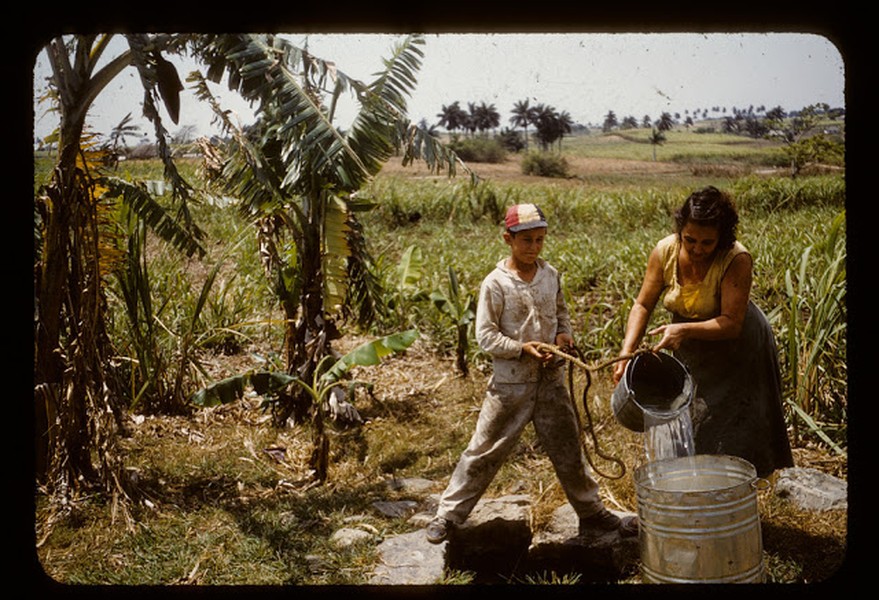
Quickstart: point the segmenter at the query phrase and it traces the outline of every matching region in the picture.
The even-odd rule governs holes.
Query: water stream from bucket
[[[681,409],[673,410],[644,409],[644,445],[648,462],[669,458],[675,458],[694,455],[694,445],[692,421],[687,406]]]

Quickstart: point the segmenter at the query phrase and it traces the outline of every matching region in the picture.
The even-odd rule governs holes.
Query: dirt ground
[[[671,174],[685,172],[686,167],[669,163],[646,161],[600,158],[566,157],[571,175],[569,179],[545,179],[554,183],[575,182],[590,175],[609,174]],[[466,166],[482,179],[506,182],[525,182],[534,183],[542,178],[522,174],[521,169],[521,158],[517,156],[507,157],[505,163],[470,163]],[[403,167],[401,158],[391,158],[380,172],[387,175],[397,175],[415,178],[446,178],[445,174],[431,174],[422,161]],[[466,173],[462,171],[458,171],[459,176]]]
[[[772,573],[776,581],[793,581],[810,583],[838,580],[845,567],[852,568],[851,556],[847,555],[848,519],[847,510],[807,511],[777,496],[774,490],[777,473],[768,478],[769,485],[757,492],[767,571]],[[376,383],[376,393],[386,398],[434,397],[440,389],[455,395],[462,393],[472,395],[474,407],[480,404],[489,373],[475,372],[465,382],[455,370],[452,359],[439,357],[416,344],[409,352],[373,367],[363,376]],[[792,448],[796,467],[814,469],[847,480],[848,460],[814,443],[801,443]],[[608,400],[607,404],[600,400],[591,417],[604,422],[598,427],[603,449],[609,450],[609,436],[624,436],[626,448],[641,448],[640,435],[624,429],[613,421]],[[618,500],[630,508],[637,504],[630,475],[625,484],[601,479],[603,494],[611,494],[604,499]],[[623,457],[630,471],[638,460],[628,452]],[[343,351],[364,340],[340,340]],[[539,521],[540,506],[535,506],[535,519]],[[593,388],[600,396],[601,390]]]

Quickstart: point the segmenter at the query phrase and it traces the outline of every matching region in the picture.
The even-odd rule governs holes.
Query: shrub
[[[501,145],[508,151],[516,153],[522,151],[525,147],[525,140],[520,132],[505,128],[498,136],[497,138]]]
[[[569,175],[569,166],[567,160],[562,156],[555,154],[540,152],[533,152],[526,155],[522,162],[522,174],[548,177],[567,178]]]
[[[475,138],[455,139],[449,145],[458,155],[464,162],[502,163],[506,158],[506,150],[499,140],[480,137]]]

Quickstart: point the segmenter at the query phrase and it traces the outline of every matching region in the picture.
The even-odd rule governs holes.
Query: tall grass
[[[529,185],[483,182],[478,193],[457,181],[413,181],[390,179],[375,182],[371,190],[380,207],[366,218],[368,237],[388,264],[396,264],[408,244],[416,244],[426,259],[421,267],[423,289],[439,289],[449,267],[469,288],[477,288],[481,280],[508,251],[501,239],[501,228],[495,212],[472,210],[473,193],[492,197],[505,205],[526,201],[539,203],[551,224],[543,256],[561,270],[580,349],[593,359],[616,355],[621,345],[628,311],[639,289],[650,249],[662,237],[672,231],[672,214],[693,188],[676,179],[669,186],[617,191],[595,190],[588,186],[558,186],[548,182]],[[795,426],[807,422],[806,413],[813,419],[801,434],[844,446],[845,347],[845,278],[844,223],[845,185],[842,177],[823,176],[794,179],[747,177],[719,184],[732,192],[740,208],[739,238],[751,252],[756,265],[752,297],[772,318],[784,374],[785,397],[792,400],[790,419]],[[423,219],[417,223],[397,226],[388,210],[391,205],[405,212],[419,211]],[[424,310],[417,312],[421,327],[439,332],[442,328],[431,321],[441,317]],[[653,315],[654,323],[669,318],[659,309]],[[440,346],[452,347],[451,339]],[[806,399],[820,397],[820,402]]]
[[[390,313],[392,319],[375,323],[372,333],[383,334],[416,324],[436,351],[449,352],[461,345],[446,316],[430,302],[430,293],[447,293],[450,269],[461,288],[474,294],[483,278],[508,251],[502,240],[500,223],[506,206],[522,202],[540,203],[551,224],[544,257],[561,269],[579,346],[592,359],[618,353],[630,305],[639,288],[648,253],[655,241],[672,230],[672,213],[692,189],[710,183],[729,189],[737,200],[741,216],[739,236],[755,258],[754,299],[772,318],[785,371],[786,398],[797,398],[790,416],[797,426],[805,422],[804,409],[814,421],[802,434],[811,436],[821,429],[837,443],[844,438],[844,424],[827,424],[827,419],[844,421],[844,411],[828,409],[830,398],[844,396],[844,357],[826,365],[843,347],[811,357],[819,376],[793,375],[794,349],[803,357],[805,340],[821,331],[818,319],[832,314],[817,307],[828,298],[827,281],[816,279],[826,269],[839,269],[828,279],[844,282],[844,245],[839,242],[830,256],[823,241],[845,202],[845,182],[842,176],[709,178],[683,175],[653,180],[650,185],[560,185],[540,179],[534,184],[483,182],[473,188],[466,178],[410,179],[381,175],[363,192],[376,200],[376,209],[363,215],[366,236],[385,288],[401,309]],[[201,352],[236,351],[254,342],[280,347],[274,299],[263,275],[250,225],[241,221],[233,207],[196,206],[195,211],[211,238],[225,243],[208,246],[210,264],[220,264],[212,291],[205,296],[193,340]],[[199,294],[195,294],[210,269],[161,251],[151,253],[149,272],[162,322],[156,333],[168,339],[156,342],[174,352]],[[398,279],[400,262],[411,246],[423,257],[418,278],[418,293],[402,297]],[[615,140],[598,142],[594,135],[565,140],[566,152],[613,156]],[[753,151],[721,137],[685,151],[692,156]],[[136,161],[120,166],[120,174],[161,179],[160,171],[150,162]],[[113,319],[119,349],[130,347],[134,329],[122,328],[123,319]],[[845,336],[844,299],[832,325],[835,344],[842,344]],[[798,387],[816,381],[827,389],[805,392]],[[473,344],[468,349],[469,361],[478,359],[478,351]],[[186,163],[183,168],[195,175],[197,163]],[[798,335],[798,345],[788,344],[790,335]],[[693,140],[706,141],[704,135],[688,134]],[[662,311],[656,311],[654,322],[663,319]],[[808,259],[806,268],[793,267]],[[824,399],[812,404],[805,397]]]
[[[847,427],[846,306],[846,256],[844,232],[845,212],[840,212],[831,224],[825,236],[819,243],[807,246],[803,251],[798,263],[785,271],[787,302],[781,306],[784,316],[778,333],[784,348],[784,378],[788,392],[787,402],[793,412],[795,442],[799,441],[802,422],[839,454],[844,454]]]

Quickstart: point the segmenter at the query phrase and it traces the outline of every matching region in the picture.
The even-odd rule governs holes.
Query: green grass
[[[737,163],[751,165],[778,165],[782,155],[779,144],[764,140],[718,133],[696,133],[679,127],[665,133],[666,141],[656,148],[656,158],[660,161],[687,164],[710,163]],[[633,129],[608,133],[593,132],[587,135],[575,135],[564,138],[562,146],[564,154],[578,157],[652,161],[654,148],[649,140],[651,129]]]

